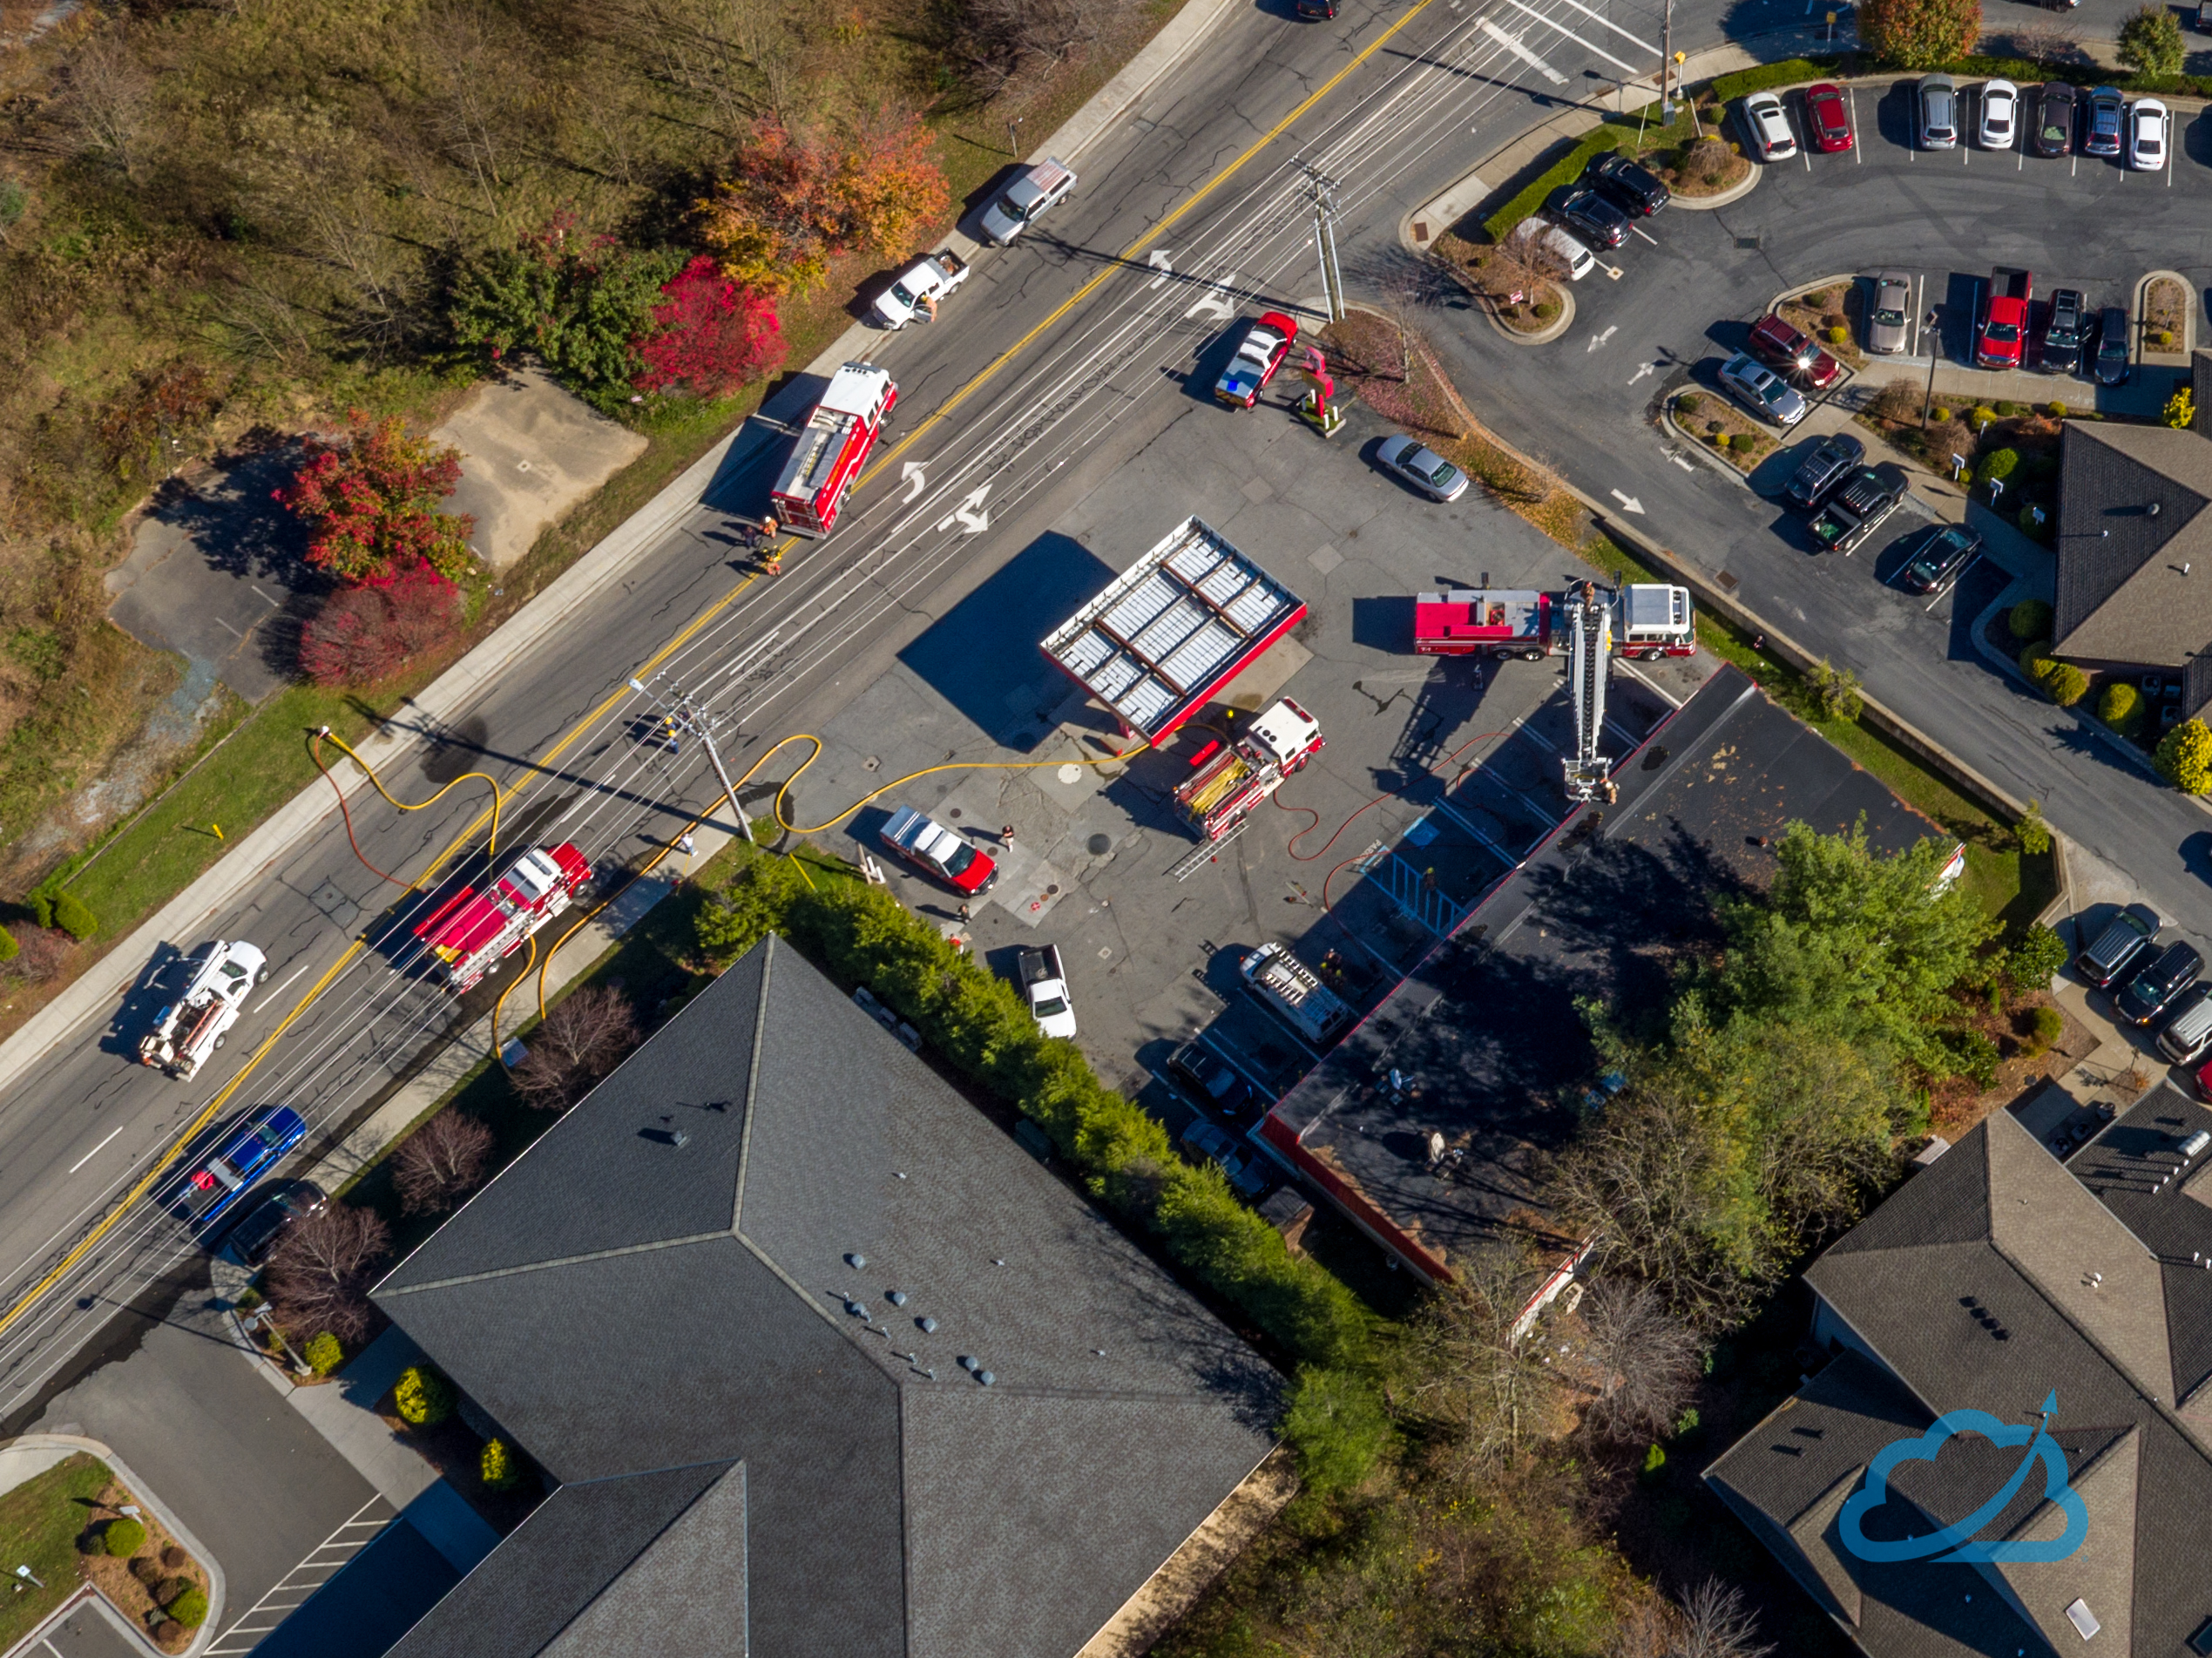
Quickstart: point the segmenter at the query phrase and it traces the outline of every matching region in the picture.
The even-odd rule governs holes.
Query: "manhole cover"
[[[1082,780],[1083,768],[1072,762],[1061,765],[1055,775],[1063,785],[1072,785]]]
[[[1086,849],[1091,856],[1102,856],[1111,849],[1112,843],[1111,837],[1104,833],[1091,835],[1086,843]]]
[[[950,809],[949,815],[953,820],[962,818],[963,813],[961,809]]]
[[[1048,897],[1057,895],[1061,889],[1058,884],[1049,884],[1045,892]]]

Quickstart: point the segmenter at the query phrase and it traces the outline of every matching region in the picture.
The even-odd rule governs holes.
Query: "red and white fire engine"
[[[1296,702],[1285,697],[1248,723],[1241,736],[1229,742],[1210,741],[1193,758],[1191,775],[1174,790],[1174,800],[1180,815],[1210,842],[1221,840],[1256,807],[1275,793],[1292,773],[1301,770],[1325,745],[1319,724]]]
[[[593,872],[586,859],[571,843],[550,848],[531,847],[514,857],[481,888],[465,888],[413,929],[440,964],[439,971],[449,987],[457,993],[468,991],[549,921],[565,911]]]
[[[1565,616],[1570,595],[1522,590],[1488,589],[1419,593],[1415,601],[1413,650],[1419,654],[1539,658],[1567,652],[1571,637]],[[1644,660],[1696,653],[1694,607],[1687,588],[1665,584],[1632,584],[1613,592],[1595,589],[1610,612],[1611,653]]]
[[[863,362],[844,363],[833,376],[821,401],[812,409],[772,493],[772,511],[785,529],[814,538],[830,533],[847,493],[861,471],[897,400],[897,389],[887,372]]]

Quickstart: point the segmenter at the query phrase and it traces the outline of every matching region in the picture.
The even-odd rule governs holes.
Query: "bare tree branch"
[[[1553,1401],[1559,1383],[1530,1344],[1515,1340],[1512,1328],[1534,1285],[1533,1275],[1492,1269],[1473,1262],[1456,1282],[1437,1292],[1415,1325],[1414,1349],[1418,1376],[1412,1392],[1418,1406],[1452,1434],[1451,1472],[1464,1476],[1479,1473],[1505,1460],[1540,1426],[1539,1419]]]
[[[326,1330],[350,1344],[365,1335],[373,1320],[366,1293],[390,1249],[389,1228],[375,1212],[335,1201],[317,1213],[299,1219],[285,1230],[270,1257],[266,1279],[269,1300],[287,1331],[301,1341]]]
[[[433,1212],[450,1208],[477,1185],[495,1140],[491,1129],[480,1120],[448,1106],[409,1134],[395,1153],[394,1185],[401,1195],[404,1213]]]
[[[1605,1279],[1593,1286],[1580,1310],[1590,1338],[1586,1353],[1599,1391],[1584,1411],[1583,1428],[1600,1439],[1619,1441],[1656,1437],[1669,1431],[1692,1392],[1699,1370],[1700,1344],[1695,1331],[1669,1311],[1657,1291],[1649,1284]]]
[[[1771,1644],[1758,1641],[1755,1621],[1739,1591],[1710,1576],[1681,1598],[1683,1623],[1665,1658],[1763,1658],[1775,1650]]]
[[[578,991],[554,1008],[530,1040],[528,1055],[511,1073],[513,1085],[529,1104],[545,1109],[563,1109],[572,1104],[615,1066],[639,1040],[632,1005],[616,991],[593,986]]]

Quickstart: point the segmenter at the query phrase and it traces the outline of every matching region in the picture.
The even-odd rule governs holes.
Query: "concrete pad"
[[[11,1445],[0,1451],[0,1493],[4,1493],[37,1477],[76,1452],[79,1446],[50,1444]]]
[[[294,1389],[289,1397],[290,1404],[386,1499],[402,1511],[441,1479],[435,1468],[396,1436],[373,1408],[408,1364],[421,1362],[420,1350],[395,1325],[348,1364],[333,1384]]]
[[[481,384],[430,436],[462,451],[463,477],[446,510],[474,515],[477,525],[471,544],[495,572],[510,567],[531,549],[539,534],[645,450],[646,438],[599,414],[553,382],[543,370],[532,366]]]

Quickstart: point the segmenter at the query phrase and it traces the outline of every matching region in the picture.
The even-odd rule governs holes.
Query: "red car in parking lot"
[[[1819,392],[1833,384],[1842,372],[1841,365],[1802,330],[1796,328],[1778,314],[1771,313],[1761,317],[1749,330],[1748,344],[1754,355]]]
[[[1833,153],[1850,151],[1854,142],[1849,105],[1842,91],[1834,84],[1820,83],[1809,87],[1804,93],[1809,127],[1813,145],[1822,152]]]

